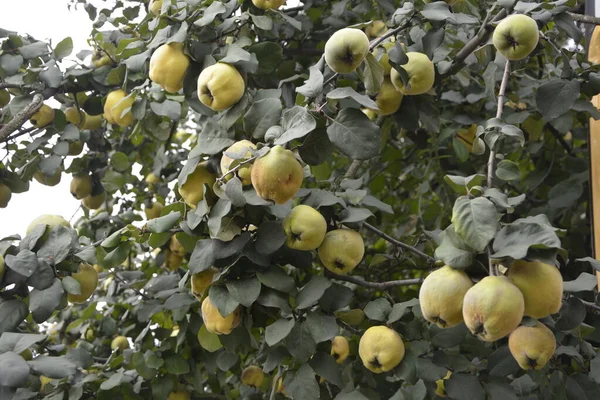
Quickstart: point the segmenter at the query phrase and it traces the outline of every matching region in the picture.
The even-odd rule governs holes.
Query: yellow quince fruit
[[[38,225],[47,225],[52,229],[57,226],[63,226],[68,228],[72,228],[71,227],[70,223],[61,216],[57,215],[52,215],[46,214],[38,217],[33,220],[29,225],[26,230],[26,234],[28,234]]]
[[[362,30],[354,28],[344,28],[337,31],[327,40],[324,50],[326,63],[332,71],[342,74],[347,74],[355,71],[362,62],[369,51],[369,40],[367,36]]]
[[[332,340],[331,350],[330,353],[334,358],[338,364],[342,364],[349,356],[349,343],[347,338],[343,336],[335,336]]]
[[[258,195],[263,199],[272,201],[278,204],[283,204],[294,197],[302,184],[303,178],[303,171],[302,167],[291,151],[279,146],[275,146],[265,155],[255,160],[251,173],[251,182]]]
[[[197,91],[199,99],[203,104],[215,111],[220,111],[228,109],[238,102],[242,97],[245,91],[245,84],[243,78],[236,68],[229,64],[219,62],[206,68],[200,73],[197,83]]]
[[[311,207],[306,205],[298,205],[292,209],[290,213],[284,219],[282,225],[287,237],[286,244],[289,248],[300,250],[313,250],[319,247],[322,243],[325,237],[327,229],[327,224],[324,217],[318,211]]]
[[[264,10],[273,9],[277,9],[281,7],[282,5],[286,3],[286,0],[252,0],[252,2],[256,7]]]
[[[55,112],[52,108],[44,104],[43,104],[37,112],[30,118],[30,122],[37,128],[43,128],[50,124],[54,120]]]
[[[206,297],[202,303],[201,307],[202,317],[207,331],[219,335],[227,335],[231,333],[233,329],[239,325],[241,321],[241,307],[239,307],[227,316],[223,317],[216,306],[212,302],[209,297]]]
[[[562,306],[563,286],[563,281],[561,273],[555,266],[537,261],[530,262],[523,260],[517,260],[509,267],[507,275],[513,284],[518,287],[523,295],[525,304],[524,314],[533,318],[539,319],[558,312]]]
[[[511,353],[522,369],[527,370],[532,369],[537,370],[544,367],[555,352],[556,348],[556,342],[555,337],[550,329],[540,322],[536,322],[535,326],[520,326],[510,334],[508,344]]]
[[[12,192],[10,188],[6,185],[2,183],[0,183],[0,208],[6,208],[12,196]]]
[[[123,336],[117,336],[112,340],[111,344],[111,348],[114,352],[115,350],[119,351],[122,351],[130,348],[129,343],[127,337]]]
[[[375,326],[368,329],[361,338],[359,344],[359,355],[365,367],[375,373],[380,373],[389,371],[396,367],[402,360],[405,354],[405,346],[399,334],[394,330],[385,326]]]
[[[425,54],[417,52],[408,52],[406,54],[408,58],[408,62],[401,66],[406,72],[409,79],[407,87],[403,83],[399,73],[396,69],[391,69],[390,78],[393,84],[399,91],[405,95],[418,95],[428,92],[433,86],[435,78],[435,70],[433,62]]]
[[[154,51],[150,60],[149,76],[151,80],[159,85],[166,91],[173,93],[179,92],[183,87],[183,82],[190,63],[189,58],[184,52],[184,47],[182,43],[171,42],[173,43],[164,44]]]
[[[70,303],[79,304],[85,303],[94,292],[98,284],[98,274],[91,264],[80,264],[79,271],[70,276],[80,284],[80,290],[81,294],[78,295],[69,293],[67,299]]]
[[[85,113],[75,107],[70,107],[66,109],[64,113],[67,121],[68,122],[74,125],[80,129],[84,128],[85,122]]]
[[[198,273],[193,274],[191,278],[191,290],[193,295],[199,300],[201,300],[203,295],[206,290],[212,283],[214,276],[217,271],[214,267],[209,269]]]
[[[112,124],[116,124],[122,127],[126,127],[130,125],[135,121],[131,109],[135,100],[132,94],[128,96],[124,90],[120,89],[119,90],[113,91],[108,94],[104,107],[104,115],[107,121]]]
[[[206,184],[208,188],[206,192],[207,200],[210,204],[214,199],[214,195],[212,188],[216,180],[216,175],[209,171],[207,162],[203,162],[198,164],[194,172],[188,175],[184,184],[179,187],[179,192],[185,202],[190,208],[195,209],[199,201],[203,200],[205,195],[205,190],[204,185]]]
[[[256,149],[256,145],[248,140],[242,140],[235,143],[224,151],[220,162],[221,172],[225,175],[240,162],[247,160],[252,157],[251,149]],[[244,186],[251,184],[251,176],[252,164],[247,164],[238,169],[236,173]],[[242,157],[231,158],[227,154],[233,155]],[[231,178],[231,174],[227,176],[227,180]]]
[[[87,175],[74,175],[70,185],[70,191],[73,196],[74,197],[79,200],[84,198],[90,195],[92,191],[92,181],[91,176]]]
[[[347,229],[337,229],[327,233],[322,243],[318,249],[318,255],[320,260],[327,269],[335,273],[344,275],[352,271],[360,262],[364,256],[365,248],[362,236],[357,232]]]
[[[256,388],[259,388],[262,384],[264,377],[264,372],[259,366],[253,365],[247,367],[242,371],[241,380],[245,385]]]

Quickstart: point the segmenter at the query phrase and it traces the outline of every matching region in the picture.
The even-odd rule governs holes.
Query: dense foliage
[[[51,44],[0,29],[0,147],[6,154],[0,163],[0,199],[11,193],[13,202],[31,186],[75,177],[70,191],[83,199],[85,215],[71,226],[33,225],[25,237],[13,236],[0,240],[5,265],[0,287],[0,399],[246,399],[432,399],[442,393],[435,382],[445,377],[445,394],[452,399],[600,399],[599,310],[590,231],[588,121],[600,115],[589,100],[600,91],[600,67],[586,61],[586,41],[573,0],[536,3],[512,0],[435,2],[388,0],[308,0],[302,5],[262,11],[249,0],[164,0],[161,4],[118,0],[98,9],[85,0],[72,0],[72,6],[84,7],[94,24],[89,50],[73,55],[71,38]],[[560,266],[565,292],[561,311],[540,320],[555,333],[557,352],[543,369],[522,371],[510,352],[505,338],[487,343],[472,335],[464,323],[444,329],[424,320],[418,300],[419,284],[429,271],[445,265],[464,270],[476,282],[525,258]],[[325,217],[328,232],[345,227],[360,233],[366,247],[361,263],[345,276],[323,268],[323,252],[290,249],[282,222],[296,204],[310,205]],[[435,84],[426,94],[404,96],[399,109],[389,116],[371,112],[384,82],[381,44],[396,38],[386,55],[405,85],[406,52],[424,52],[435,64]],[[292,150],[305,175],[294,199],[278,204],[260,197],[241,171],[267,157],[276,144]],[[530,15],[540,27],[540,42],[529,57],[508,63],[490,42],[494,26],[512,12]],[[388,372],[374,374],[364,367],[358,353],[359,340],[370,326],[388,325],[401,335],[406,351],[400,365]],[[214,111],[198,100],[198,76],[217,61],[233,65],[244,79],[243,97],[225,111]],[[322,58],[325,43],[336,31],[349,26],[368,30],[371,52],[355,72],[335,75]],[[189,57],[181,92],[169,93],[156,82],[170,75],[152,71],[150,56],[167,42]],[[206,295],[218,312],[240,325],[220,336],[202,320]],[[258,149],[229,151],[231,173],[222,170],[223,151],[244,138],[253,142]],[[347,337],[350,355],[339,363],[330,354],[334,336]],[[266,377],[254,388],[241,382],[243,369],[258,365]],[[98,271],[98,285],[80,284],[79,275]],[[194,201],[182,199],[184,184],[193,180]],[[209,280],[192,293],[192,274]],[[54,110],[39,109],[43,100]]]

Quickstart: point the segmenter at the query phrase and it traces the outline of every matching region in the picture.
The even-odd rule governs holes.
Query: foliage
[[[140,1],[107,2],[99,9],[84,0],[73,1],[95,22],[88,49],[73,57],[71,38],[52,44],[0,29],[0,87],[11,92],[10,102],[0,112],[0,141],[7,153],[0,164],[0,182],[10,187],[14,198],[28,190],[35,174],[90,174],[95,194],[108,193],[101,210],[89,211],[70,228],[60,227],[46,233],[42,224],[23,237],[11,236],[0,241],[7,268],[0,282],[0,399],[165,399],[173,390],[188,391],[194,399],[422,399],[435,399],[436,381],[452,371],[444,386],[452,399],[591,399],[600,397],[599,310],[594,301],[598,263],[591,259],[587,131],[588,119],[600,116],[589,100],[600,91],[600,67],[586,62],[585,39],[569,13],[576,1],[532,2],[457,0],[453,2],[310,0],[302,6],[263,11],[245,1],[164,0],[158,16],[146,12],[148,5]],[[443,330],[423,319],[416,296],[427,270],[445,264],[464,269],[476,281],[488,274],[488,261],[503,265],[524,257],[560,265],[567,294],[560,313],[542,321],[554,331],[559,346],[549,365],[538,371],[521,371],[509,352],[506,339],[486,344],[470,334],[464,324]],[[437,66],[434,90],[422,96],[405,96],[397,113],[371,121],[359,108],[371,107],[384,77],[375,51],[355,73],[337,76],[321,58],[325,42],[336,30],[349,26],[366,28],[372,20],[384,20],[389,30],[379,38],[394,36],[399,43],[389,55],[390,63],[402,72],[406,50],[426,53]],[[217,175],[223,151],[242,138],[258,143],[257,157],[274,145],[286,145],[301,159],[305,177],[295,200],[278,206],[266,201],[231,175],[216,180],[214,199],[205,196],[194,209],[184,204],[178,189],[202,161]],[[287,249],[281,222],[295,203],[311,205],[325,217],[329,231],[343,226],[359,231],[365,240],[366,256],[349,277],[326,272],[315,252]],[[511,63],[503,113],[496,115],[505,61],[487,40],[495,22],[514,11],[531,15],[541,28],[542,40],[529,58]],[[238,103],[224,112],[213,112],[198,100],[195,81],[202,70],[216,61],[231,63],[243,74],[247,91]],[[363,368],[356,349],[366,328],[386,324],[401,334],[407,353],[397,369],[376,375]],[[191,62],[180,93],[167,93],[148,79],[149,57],[161,44],[181,42]],[[217,269],[207,294],[223,316],[242,306],[242,323],[228,335],[215,335],[204,327],[199,302],[190,292],[190,275],[212,269]],[[89,116],[101,115],[107,94],[120,88],[136,99],[130,110],[136,122],[126,128],[105,122],[93,130],[67,123],[64,110],[75,105]],[[53,122],[44,128],[21,128],[2,137],[3,129],[24,115],[40,96],[58,101]],[[80,285],[71,276],[82,262],[101,266],[99,287],[85,305],[68,304],[67,293],[80,294]],[[340,365],[329,355],[331,339],[338,334],[350,339],[350,357]],[[268,377],[258,389],[241,384],[241,373],[248,365],[260,365]],[[146,221],[143,211],[155,201],[165,204],[160,217]],[[119,335],[129,338],[131,349],[111,351],[111,341]],[[492,148],[497,162],[488,183],[487,163]],[[70,144],[85,142],[84,153],[69,156]],[[278,377],[283,377],[283,392],[276,391]],[[227,154],[239,164],[243,154]],[[173,234],[184,250],[173,247]]]

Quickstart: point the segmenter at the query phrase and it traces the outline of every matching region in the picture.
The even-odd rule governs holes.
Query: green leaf
[[[292,107],[292,108],[284,110],[282,116],[282,125],[284,133],[274,141],[274,144],[279,145],[285,144],[295,139],[303,138],[317,127],[317,123],[313,116],[303,107],[297,106]]]
[[[41,323],[47,320],[58,307],[61,301],[64,291],[61,281],[55,277],[53,285],[43,290],[34,289],[30,293],[30,299],[29,308],[32,314],[33,320],[38,323]],[[0,315],[1,317],[2,306],[4,303],[0,305]],[[27,315],[26,311],[25,314],[21,320]]]
[[[201,347],[210,352],[214,352],[222,348],[222,345],[218,335],[215,334],[208,331],[207,330],[205,325],[202,326],[198,332],[197,336],[199,343]]]
[[[359,104],[363,106],[372,109],[377,110],[379,109],[377,105],[374,100],[367,96],[357,93],[353,88],[349,87],[340,87],[342,88],[337,88],[331,91],[327,94],[327,99],[335,99],[337,100],[342,99],[349,98],[355,101]]]
[[[79,282],[70,276],[67,276],[62,279],[62,284],[65,291],[70,294],[80,295],[81,293],[81,286]]]
[[[330,287],[332,283],[326,277],[318,276],[313,276],[311,280],[301,289],[296,297],[296,306],[298,309],[302,309],[310,307],[317,303],[318,301],[323,295],[326,289]]]
[[[253,138],[261,140],[263,139],[267,131],[271,126],[278,125],[280,122],[282,114],[282,106],[281,101],[277,98],[265,98],[258,101],[254,102],[246,112],[243,118],[244,130],[247,134],[251,134]]]
[[[47,87],[52,88],[58,88],[61,84],[63,78],[62,74],[60,70],[56,65],[53,64],[39,74],[40,80],[45,83]]]
[[[158,370],[150,367],[146,364],[144,356],[141,352],[136,352],[132,354],[131,363],[141,377],[145,379],[151,379],[157,376]]]
[[[291,371],[287,373],[284,381],[284,385],[286,389],[286,393],[289,393],[290,397],[295,399],[310,400],[318,400],[320,397],[320,392],[318,384],[315,378],[315,373],[308,364],[304,364],[296,371]]]
[[[227,9],[223,3],[219,2],[214,2],[204,10],[203,16],[194,22],[194,26],[195,25],[199,27],[203,27],[213,23],[216,17],[227,12]]]
[[[221,371],[226,372],[230,371],[238,361],[240,357],[236,354],[228,352],[223,352],[218,355],[216,363],[218,367]]]
[[[77,247],[77,239],[76,232],[69,228],[62,226],[55,226],[50,232],[47,238],[37,252],[37,256],[52,265],[56,265],[66,259],[70,252]]]
[[[167,215],[157,218],[148,221],[147,225],[147,229],[152,232],[157,233],[161,233],[166,232],[175,226],[181,217],[181,213],[177,211],[178,212],[172,212]]]
[[[116,170],[120,172],[123,172],[129,169],[130,165],[130,164],[129,160],[126,154],[122,152],[115,152],[110,158],[110,163],[112,167]]]
[[[520,367],[512,355],[508,347],[509,346],[502,346],[492,353],[488,358],[488,363],[487,368],[491,376],[500,377],[504,377],[518,372]]]
[[[189,261],[188,265],[191,273],[198,273],[207,270],[212,267],[216,259],[213,250],[213,239],[201,239],[196,242],[195,246]]]
[[[256,300],[259,296],[261,291],[261,284],[259,280],[255,276],[254,278],[230,281],[226,281],[226,286],[228,290],[230,295],[239,303],[246,307],[250,307]]]
[[[20,356],[14,352],[8,351],[0,355],[0,386],[19,387],[25,386],[29,376],[30,368],[26,361]]]
[[[378,93],[380,89],[384,79],[384,68],[376,58],[370,51],[365,58],[363,74],[363,81],[368,94],[374,96]]]
[[[391,324],[401,319],[404,315],[408,314],[411,308],[419,304],[419,300],[416,298],[403,302],[394,304],[388,317],[387,324]]]
[[[469,267],[472,263],[475,255],[475,251],[469,247],[461,237],[456,233],[452,224],[447,227],[445,231],[440,234],[441,239],[441,243],[439,247],[437,247],[434,254],[437,259],[441,259],[445,264],[455,268],[464,268]]]
[[[37,41],[27,45],[23,46],[18,49],[22,56],[27,60],[39,57],[45,54],[49,54],[49,51],[47,43],[41,41]]]
[[[408,386],[400,388],[396,394],[389,400],[424,400],[427,394],[427,390],[426,389],[425,384],[421,378],[412,386]]]
[[[590,365],[590,369],[589,376],[592,380],[598,384],[599,382],[600,384],[600,354],[596,354],[596,356],[591,360]]]
[[[265,341],[270,347],[275,345],[288,336],[295,325],[295,321],[292,319],[289,320],[285,319],[280,319],[266,327],[265,332]]]
[[[54,50],[54,56],[59,60],[60,60],[70,55],[73,49],[73,42],[70,36],[61,41],[57,44]]]
[[[525,259],[530,248],[551,249],[559,249],[561,244],[555,229],[553,229],[545,215],[539,215],[534,217],[521,218],[505,226],[499,231],[494,239],[493,248],[495,252],[491,257],[498,258],[511,257],[515,259]]]
[[[260,281],[263,285],[285,293],[293,293],[296,289],[295,282],[293,278],[286,274],[284,270],[279,267],[273,266],[265,271],[257,272],[257,276]]]
[[[486,393],[487,391],[489,400],[517,400],[518,398],[511,386],[505,383],[495,382],[490,382],[485,385]]]
[[[335,120],[331,122],[327,129],[327,133],[331,142],[345,155],[354,160],[366,160],[376,156],[379,152],[381,141],[381,137],[379,127],[375,124],[363,113],[360,110],[352,108],[344,108],[340,112]]]
[[[322,92],[323,88],[323,81],[324,83],[323,75],[319,68],[315,66],[311,66],[309,69],[309,78],[305,81],[303,85],[296,88],[296,92],[300,93],[307,98],[311,98],[315,97]]]
[[[486,400],[486,394],[479,380],[476,376],[459,373],[454,373],[445,383],[445,387],[446,391],[451,398],[458,400]]]
[[[283,58],[283,48],[278,44],[271,41],[264,41],[253,45],[248,48],[249,52],[254,54],[258,61],[258,69],[255,73],[264,75],[273,73],[281,63]]]
[[[6,266],[20,275],[26,277],[30,277],[37,271],[38,267],[38,259],[35,253],[29,250],[21,250],[17,256],[8,254],[4,259]]]
[[[496,171],[496,176],[501,179],[505,181],[510,181],[518,179],[520,176],[520,170],[518,164],[515,163],[509,160],[503,160],[498,163]]]
[[[431,344],[443,348],[449,348],[457,345],[461,343],[465,340],[466,335],[470,333],[466,325],[462,323],[453,327],[444,329],[440,328],[435,325],[431,325],[430,330],[431,340]]]
[[[275,252],[284,245],[287,239],[286,234],[280,222],[274,221],[266,221],[260,225],[256,235],[255,247],[258,253],[267,255]]]
[[[165,367],[168,373],[175,375],[183,375],[189,373],[190,369],[188,362],[184,358],[177,354],[173,354],[165,358]]]
[[[110,376],[107,380],[101,383],[100,388],[101,390],[108,391],[117,387],[120,386],[123,381],[125,376],[123,372],[122,371],[118,371]]]
[[[13,331],[27,316],[29,312],[27,305],[19,300],[8,300],[0,303],[0,334],[7,332]]]
[[[226,317],[236,310],[240,303],[231,295],[227,289],[221,286],[211,285],[209,292],[210,301],[218,308],[220,314],[224,317]]]
[[[328,288],[320,299],[319,304],[322,310],[328,313],[331,313],[346,307],[352,302],[354,296],[354,292],[346,286],[336,283],[332,283],[332,285]]]
[[[299,149],[299,154],[303,161],[309,165],[315,166],[323,163],[330,157],[333,151],[333,146],[324,130],[320,129],[317,129],[307,135],[302,145]]]
[[[39,334],[32,334],[9,332],[4,332],[0,337],[0,353],[11,351],[18,354],[29,348],[36,343],[44,341],[47,337],[47,335]]]
[[[55,379],[63,379],[74,375],[77,371],[77,366],[65,357],[54,357],[41,355],[28,362],[31,367],[37,374],[46,376]]]
[[[334,317],[320,314],[315,312],[312,312],[307,315],[306,322],[310,333],[312,338],[317,344],[331,339],[338,334],[339,328]]]
[[[563,290],[567,292],[573,292],[592,291],[596,288],[597,284],[597,279],[596,275],[593,275],[586,272],[582,272],[575,280],[571,281],[567,281],[563,283]]]
[[[371,320],[380,321],[385,321],[392,310],[392,306],[390,305],[389,301],[383,298],[378,298],[372,301],[371,301],[365,306],[364,311],[365,315]]]
[[[342,379],[341,366],[337,364],[334,358],[330,355],[326,353],[322,352],[318,352],[307,362],[317,375],[322,377],[329,382],[339,387],[342,387]]]
[[[198,124],[197,145],[189,152],[188,157],[189,160],[204,154],[207,155],[215,155],[235,143],[233,131],[230,133],[224,129],[212,118],[205,117],[198,122]]]
[[[537,107],[546,120],[552,120],[567,112],[579,97],[580,91],[580,84],[578,80],[571,80],[557,79],[540,85],[537,90],[535,98]]]
[[[563,331],[568,331],[577,327],[583,322],[586,316],[586,310],[585,306],[581,301],[581,300],[575,297],[571,297],[562,305],[560,312],[560,317],[557,321],[555,325],[556,329]]]
[[[455,202],[452,214],[452,221],[455,231],[465,242],[470,247],[477,251],[483,251],[487,245],[494,237],[498,228],[498,216],[494,204],[484,197],[469,199],[466,195],[458,198]]]

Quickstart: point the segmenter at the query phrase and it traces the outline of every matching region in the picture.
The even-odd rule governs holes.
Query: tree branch
[[[600,18],[592,16],[575,13],[571,12],[567,12],[567,13],[573,20],[581,22],[586,23],[597,25],[600,25]]]
[[[344,177],[349,179],[353,179],[357,171],[361,164],[361,161],[359,160],[354,160],[351,164],[344,176]]]
[[[0,83],[0,89],[15,88],[22,88],[23,86],[24,85],[16,84],[12,84],[4,82]]]
[[[571,146],[565,139],[563,135],[550,124],[548,123],[546,127],[570,156],[573,156],[573,150]]]
[[[463,65],[466,58],[472,53],[483,43],[487,42],[492,31],[495,23],[502,19],[506,16],[506,10],[504,9],[499,12],[495,17],[491,17],[494,7],[486,17],[476,35],[467,42],[459,51],[456,55],[452,64],[446,73],[442,74],[442,77],[453,75],[462,68]]]
[[[599,314],[600,314],[600,306],[594,303],[582,300],[583,299],[579,299],[586,307],[587,308],[593,311],[594,313]]]
[[[127,285],[127,289],[128,288],[132,290],[142,297],[147,300],[150,300],[151,298],[136,288],[130,285],[122,278],[118,275],[118,271],[113,274],[114,278],[123,284]]]
[[[220,185],[224,184],[224,179],[229,175],[233,175],[242,167],[247,164],[249,164],[256,160],[257,156],[254,156],[246,160],[242,161],[237,165],[219,178],[217,178],[216,182]]]
[[[389,242],[395,245],[411,252],[427,260],[428,263],[433,264],[436,262],[436,259],[419,250],[414,247],[400,241],[388,235],[382,231],[370,224],[365,221],[362,226],[383,238]]]
[[[273,379],[272,383],[271,392],[269,398],[269,400],[274,400],[276,395],[277,390],[278,382],[282,375],[282,369],[281,364],[278,368],[278,369],[277,373]]]
[[[327,271],[327,275],[328,275],[334,279],[348,282],[353,283],[360,286],[373,289],[377,289],[381,290],[393,287],[406,286],[414,285],[422,283],[424,278],[415,278],[411,279],[397,280],[381,282],[371,282],[355,276],[343,275],[339,275],[334,273],[330,271]]]
[[[30,104],[29,104],[18,113],[14,116],[15,117],[0,129],[0,141],[2,141],[8,137],[12,133],[20,127],[32,116],[39,110],[42,105],[44,100],[44,95],[37,93],[39,94],[34,95],[33,99]]]

